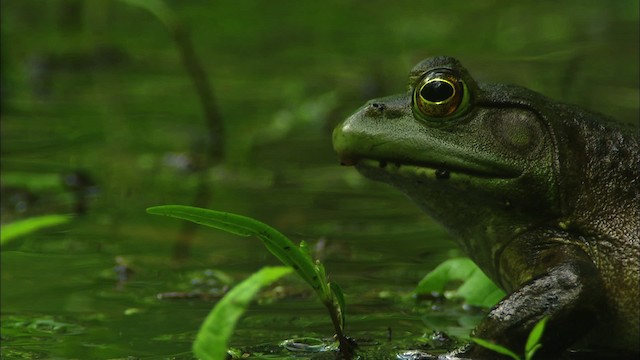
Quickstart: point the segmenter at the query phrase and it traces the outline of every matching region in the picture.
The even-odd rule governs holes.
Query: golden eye
[[[452,73],[446,70],[434,70],[425,75],[415,88],[413,98],[415,108],[424,116],[428,118],[434,118],[445,117],[453,114],[458,110],[466,97],[464,83]]]

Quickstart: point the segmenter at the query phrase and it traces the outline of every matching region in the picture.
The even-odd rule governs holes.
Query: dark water
[[[408,70],[421,58],[442,53],[460,58],[477,79],[521,84],[561,100],[576,103],[631,123],[638,121],[638,2],[563,1],[558,3],[495,1],[457,2],[445,5],[439,2],[326,1],[168,2],[190,28],[195,48],[209,75],[226,128],[225,164],[196,172],[208,142],[201,106],[166,28],[151,14],[123,2],[40,1],[2,1],[2,224],[35,215],[72,213],[87,209],[66,225],[42,230],[2,246],[2,358],[113,359],[120,358],[191,359],[190,347],[198,327],[215,302],[215,291],[224,287],[214,275],[217,270],[237,282],[263,266],[277,264],[256,239],[238,237],[203,228],[194,233],[187,258],[177,259],[173,250],[183,225],[178,221],[145,214],[145,207],[168,203],[193,204],[202,177],[211,193],[207,207],[252,216],[281,230],[296,241],[305,240],[315,247],[332,278],[347,294],[347,333],[357,339],[368,359],[426,343],[435,329],[463,336],[480,314],[450,303],[443,308],[413,301],[411,291],[428,270],[456,252],[447,234],[394,190],[361,178],[352,169],[340,167],[331,148],[330,129],[369,98],[403,92]],[[301,336],[327,338],[333,334],[328,315],[304,284],[293,278],[282,280],[278,293],[267,293],[245,314],[231,344],[255,355],[273,351],[281,341]],[[63,185],[62,179],[79,171],[90,180],[82,195]],[[281,350],[268,358],[286,358],[295,354]],[[171,299],[212,291],[208,297]]]

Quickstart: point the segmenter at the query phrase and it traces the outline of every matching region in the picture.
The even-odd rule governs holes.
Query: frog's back
[[[557,136],[558,147],[567,151],[564,159],[560,159],[561,172],[561,192],[563,196],[563,210],[568,231],[577,233],[582,241],[579,245],[587,252],[600,272],[606,288],[609,314],[602,314],[603,321],[594,331],[592,339],[602,345],[603,341],[619,348],[638,349],[640,340],[640,186],[640,150],[637,129],[626,129],[617,126],[598,115],[570,108],[571,115]]]

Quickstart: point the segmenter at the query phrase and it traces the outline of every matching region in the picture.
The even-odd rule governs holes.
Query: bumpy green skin
[[[639,298],[640,226],[640,153],[636,129],[621,129],[600,115],[572,106],[553,101],[525,88],[506,85],[476,83],[456,59],[438,56],[421,62],[410,72],[408,93],[370,101],[335,129],[333,136],[334,147],[344,165],[353,165],[367,177],[386,182],[402,190],[426,212],[450,231],[461,247],[509,295],[492,309],[488,315],[474,331],[474,336],[493,341],[519,352],[532,328],[543,316],[550,316],[541,351],[542,358],[557,356],[569,347],[583,347],[614,351],[640,352],[640,302]],[[424,73],[436,68],[446,68],[458,74],[468,86],[469,105],[449,118],[430,119],[418,116],[412,104],[412,92]],[[483,359],[497,356],[474,344],[455,352],[458,356]]]

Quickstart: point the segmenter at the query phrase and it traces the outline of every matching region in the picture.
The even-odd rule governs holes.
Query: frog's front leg
[[[578,239],[570,239],[567,235],[554,232],[547,232],[542,234],[528,234],[512,241],[502,253],[499,264],[502,283],[507,290],[514,289],[509,295],[492,308],[488,315],[473,332],[472,336],[499,344],[517,353],[522,354],[530,331],[544,316],[549,319],[541,341],[540,358],[552,358],[561,354],[564,350],[586,334],[597,320],[598,315],[603,312],[605,296],[602,280],[595,266],[589,257],[577,244]],[[471,344],[449,355],[465,358],[478,359],[487,359],[500,358],[497,354],[476,344]]]

